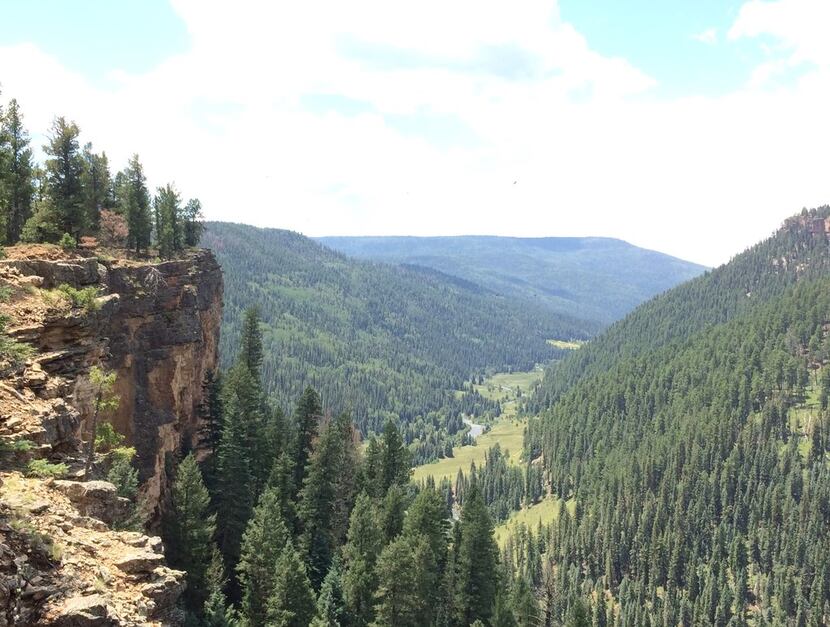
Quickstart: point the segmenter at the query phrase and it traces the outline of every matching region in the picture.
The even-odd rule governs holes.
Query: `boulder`
[[[129,553],[114,561],[114,565],[125,573],[134,575],[153,572],[158,567],[164,566],[165,560],[163,555],[144,550]]]
[[[106,600],[102,595],[97,595],[71,597],[58,606],[47,624],[51,627],[102,627],[117,625],[111,614]]]
[[[141,586],[141,593],[153,602],[153,609],[150,615],[157,619],[163,619],[167,617],[175,610],[177,602],[186,587],[185,578],[186,572],[174,570],[164,567],[154,569],[152,581]]]
[[[129,500],[118,496],[116,487],[112,483],[104,481],[89,481],[85,482],[65,480],[55,480],[54,487],[69,499],[81,515],[99,519],[107,524],[111,524],[125,516],[130,505]]]

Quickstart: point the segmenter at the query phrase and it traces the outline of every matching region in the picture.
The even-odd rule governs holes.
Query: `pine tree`
[[[120,210],[126,218],[128,230],[127,247],[134,249],[137,254],[149,247],[151,241],[152,223],[150,213],[150,195],[146,185],[146,178],[141,164],[138,155],[133,155],[129,161],[128,166],[123,173],[119,187],[119,194]]]
[[[153,204],[155,215],[157,247],[161,258],[168,259],[174,256],[182,247],[180,227],[178,222],[180,209],[180,198],[178,192],[168,183],[165,187],[158,188]]]
[[[242,614],[250,627],[260,627],[266,625],[267,603],[274,590],[275,566],[282,552],[290,540],[290,535],[282,518],[279,497],[274,489],[265,489],[246,528],[242,539],[240,560],[237,568],[242,595]]]
[[[520,576],[514,584],[512,588],[510,602],[518,627],[533,627],[539,624],[539,604],[528,581],[525,577]]]
[[[493,538],[493,527],[489,513],[477,485],[473,484],[467,491],[462,512],[460,531],[461,536],[458,559],[457,602],[459,615],[458,619],[464,624],[469,624],[478,618],[487,623],[492,614],[498,585],[498,549]]]
[[[4,114],[0,113],[0,133],[7,148],[7,157],[0,165],[0,182],[0,210],[5,218],[6,235],[6,243],[14,244],[21,238],[23,225],[30,218],[34,193],[32,152],[29,146],[29,135],[23,125],[21,112],[16,100],[12,98]]]
[[[190,199],[181,211],[180,221],[184,246],[193,247],[198,246],[204,230],[204,226],[201,203],[198,199]]]
[[[254,306],[245,310],[243,317],[240,352],[238,360],[248,368],[252,376],[256,381],[260,381],[263,358],[263,351],[261,327],[261,319],[258,307]]]
[[[340,627],[346,620],[339,560],[335,560],[325,577],[317,601],[317,609],[315,617],[311,624],[314,627]]]
[[[210,492],[215,493],[217,477],[219,444],[220,446],[223,426],[223,408],[221,392],[222,386],[221,374],[211,370],[206,370],[202,384],[202,400],[198,409],[198,416],[201,423],[198,441],[200,447],[208,451],[209,455],[203,466],[205,482]]]
[[[289,544],[284,550],[276,566],[274,593],[268,603],[268,627],[308,627],[316,612],[316,604],[313,590],[307,576],[305,567],[296,550]]]
[[[97,154],[93,153],[91,143],[87,143],[84,147],[82,156],[83,160],[83,169],[81,177],[83,194],[83,209],[86,227],[89,232],[96,233],[99,227],[101,209],[106,209],[111,193],[111,185],[108,161],[105,153]]]
[[[225,423],[219,447],[217,499],[220,546],[228,571],[233,573],[240,556],[241,539],[252,511],[254,498],[250,481],[250,462],[247,445],[247,434],[237,399],[233,396],[225,407]],[[231,582],[231,598],[237,598],[238,589],[232,577]]]
[[[312,387],[307,387],[297,404],[294,414],[294,418],[297,430],[295,445],[295,458],[294,467],[295,471],[294,484],[297,491],[302,487],[309,458],[311,454],[313,441],[317,437],[319,420],[322,416],[322,409],[320,397]]]
[[[204,606],[202,624],[206,627],[234,627],[237,623],[234,610],[228,606],[223,590],[226,584],[226,580],[221,556],[218,551],[214,549],[207,573],[207,586],[206,593],[207,599]]]
[[[402,532],[406,510],[406,503],[405,496],[402,489],[399,485],[393,485],[388,490],[383,500],[381,525],[384,535],[385,540],[388,542],[392,540]]]
[[[306,552],[310,578],[316,590],[321,585],[336,550],[342,541],[340,528],[345,529],[346,523],[338,521],[338,513],[350,511],[354,496],[346,491],[354,488],[354,482],[344,483],[343,478],[356,475],[356,457],[353,451],[353,443],[350,422],[346,414],[326,426],[312,455],[300,498],[298,511],[303,533],[302,546]]]
[[[187,587],[183,595],[186,605],[191,611],[200,612],[207,598],[208,582],[208,569],[214,550],[213,538],[216,526],[216,516],[208,513],[210,508],[210,497],[204,485],[199,468],[194,456],[190,454],[179,465],[172,488],[171,507],[164,520],[167,555],[170,565],[187,572]]]
[[[565,625],[568,627],[591,627],[591,621],[589,613],[584,602],[581,598],[577,598],[572,601]]]
[[[442,570],[446,562],[449,524],[447,518],[446,507],[442,497],[435,489],[426,488],[419,493],[408,510],[404,519],[403,532],[409,536],[421,535],[426,539],[434,555],[436,562]]]
[[[62,117],[56,117],[53,123],[47,143],[43,148],[49,158],[45,161],[48,194],[58,230],[72,236],[77,240],[85,228],[85,216],[83,210],[83,190],[82,183],[83,163],[78,140],[79,130],[75,122],[68,122]]]
[[[374,592],[377,586],[375,565],[383,545],[381,530],[378,525],[376,510],[371,498],[363,491],[356,499],[351,515],[346,544],[343,551],[344,560],[343,593],[348,613],[354,623],[359,626],[366,626],[372,621],[374,614]]]
[[[382,483],[382,494],[393,485],[403,486],[408,483],[411,472],[411,461],[409,453],[394,422],[389,419],[384,428],[381,465]]]
[[[378,588],[375,594],[376,601],[375,612],[375,625],[393,625],[403,627],[416,627],[430,622],[423,622],[423,616],[428,599],[422,596],[427,586],[419,580],[425,572],[431,570],[430,565],[420,563],[416,557],[418,542],[422,543],[426,552],[420,551],[418,556],[432,555],[427,543],[422,537],[401,536],[393,541],[384,548],[377,562],[377,569]]]

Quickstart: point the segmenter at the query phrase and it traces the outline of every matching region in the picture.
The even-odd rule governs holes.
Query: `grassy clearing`
[[[548,344],[556,348],[567,350],[578,350],[586,342],[580,341],[574,341],[552,340],[548,340]]]
[[[416,482],[431,475],[438,483],[442,478],[447,477],[454,480],[459,469],[469,472],[471,463],[475,462],[477,466],[483,464],[486,451],[498,442],[502,449],[509,449],[511,462],[517,463],[522,452],[524,421],[513,419],[500,419],[489,431],[478,438],[476,444],[453,448],[454,457],[441,459],[415,468],[412,478]]]
[[[539,523],[547,524],[554,520],[558,517],[561,499],[548,497],[539,502],[518,512],[513,512],[505,522],[495,528],[495,538],[501,548],[513,529],[523,523],[534,531]],[[575,507],[575,501],[571,499],[566,502],[569,513],[573,514]]]
[[[430,475],[438,482],[444,477],[455,478],[459,469],[468,473],[471,463],[483,464],[486,451],[496,443],[510,452],[510,458],[513,463],[518,463],[522,450],[525,421],[516,418],[520,398],[529,394],[545,373],[540,369],[528,372],[499,373],[487,378],[483,384],[474,387],[484,397],[501,402],[502,416],[493,425],[490,431],[479,436],[475,445],[453,448],[454,457],[446,458],[415,468],[413,478],[416,482]]]
[[[502,419],[516,417],[519,399],[523,398],[529,395],[537,384],[541,382],[544,372],[541,368],[529,372],[498,373],[486,379],[483,384],[474,386],[476,391],[486,398],[500,402],[502,409]]]

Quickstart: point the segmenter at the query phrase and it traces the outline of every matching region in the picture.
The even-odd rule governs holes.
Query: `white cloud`
[[[94,86],[33,46],[0,48],[4,96],[18,96],[32,130],[45,130],[55,112],[77,119],[84,134],[121,166],[132,151],[140,153],[154,185],[174,179],[185,195],[199,195],[210,218],[290,228],[310,234],[382,234],[491,233],[521,235],[609,235],[706,263],[717,263],[770,232],[788,214],[830,199],[826,152],[830,131],[825,121],[830,99],[826,72],[814,70],[786,88],[770,89],[749,85],[723,97],[661,99],[649,93],[655,81],[624,59],[600,56],[574,28],[561,20],[555,3],[537,0],[516,5],[486,1],[391,3],[378,1],[282,3],[174,0],[192,38],[192,48],[142,75],[114,74],[108,86]],[[763,21],[744,8],[729,36],[754,37]],[[306,106],[310,95],[361,104],[351,111]],[[435,133],[450,133],[456,124],[461,142],[436,141]],[[802,41],[793,29],[785,42]]]
[[[717,41],[717,30],[714,28],[708,28],[700,32],[692,35],[692,39],[708,45],[714,45]]]
[[[823,67],[830,66],[830,39],[827,35],[827,30],[830,23],[830,3],[825,0],[779,0],[775,1],[751,0],[741,7],[738,17],[729,32],[730,39],[768,35],[774,38],[781,51],[787,54],[794,63],[808,62]]]

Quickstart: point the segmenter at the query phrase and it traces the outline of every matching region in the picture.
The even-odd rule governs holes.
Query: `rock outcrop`
[[[19,430],[14,431],[15,423],[0,424],[0,437],[14,438],[16,432],[42,446],[51,446],[56,452],[76,449],[80,440],[88,438],[94,406],[94,392],[88,378],[89,369],[97,364],[117,373],[115,390],[121,401],[110,421],[137,451],[136,459],[146,503],[156,508],[165,489],[165,457],[183,445],[192,446],[199,427],[197,413],[202,397],[201,383],[206,372],[217,367],[223,284],[221,270],[211,252],[202,250],[191,252],[183,259],[158,263],[116,262],[92,257],[66,260],[14,259],[0,261],[0,276],[16,275],[19,284],[40,283],[42,293],[59,286],[99,289],[99,294],[92,307],[51,308],[34,298],[17,302],[16,323],[8,329],[11,336],[34,347],[38,353],[27,368],[10,382],[23,398],[9,398],[9,410],[20,412]],[[3,396],[14,396],[14,390],[0,389],[0,407],[6,407]]]
[[[94,365],[115,372],[119,407],[105,417],[136,451],[135,460],[149,523],[156,522],[169,482],[166,470],[171,454],[196,446],[204,375],[217,366],[223,283],[220,267],[209,251],[190,251],[182,259],[156,263],[103,258],[68,253],[56,247],[36,246],[8,250],[10,259],[0,260],[0,311],[9,337],[32,347],[23,361],[0,356],[0,626],[175,625],[181,621],[178,599],[184,588],[184,573],[166,567],[161,539],[134,532],[112,530],[111,525],[127,521],[134,506],[111,484],[85,472],[83,444],[91,438],[96,391],[89,379]],[[55,469],[45,461],[61,463],[62,479],[27,477],[18,471],[36,459],[44,477]]]
[[[9,522],[0,522],[0,627],[15,625],[37,625],[45,627],[71,627],[93,625],[175,625],[182,619],[176,602],[184,587],[184,573],[168,568],[165,563],[160,539],[129,531],[113,531],[102,520],[84,514],[76,508],[76,502],[91,504],[98,494],[113,492],[115,487],[102,481],[90,482],[97,485],[84,493],[73,487],[73,483],[30,478],[14,472],[5,474],[0,491],[0,519]]]

